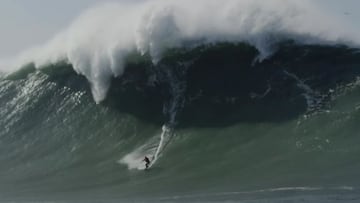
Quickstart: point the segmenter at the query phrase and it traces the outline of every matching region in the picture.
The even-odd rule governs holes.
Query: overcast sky
[[[74,20],[81,12],[87,8],[106,1],[104,0],[0,0],[0,58],[4,58],[16,55],[23,50],[32,46],[44,43],[57,33],[62,30]],[[347,21],[360,31],[360,12],[357,11],[360,7],[360,0],[313,0],[315,4],[320,5],[322,9],[329,11],[334,15],[344,19]],[[111,0],[114,1],[132,1],[130,0]],[[135,0],[139,1],[143,0]]]

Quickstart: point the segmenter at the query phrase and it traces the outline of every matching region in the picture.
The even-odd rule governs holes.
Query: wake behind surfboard
[[[159,137],[154,137],[147,142],[143,145],[139,147],[132,152],[126,155],[120,160],[117,162],[127,166],[129,170],[137,169],[138,170],[149,170],[157,161],[162,154],[162,153],[167,146],[170,142],[172,137],[173,137],[172,130],[171,128],[165,125],[162,127],[162,131],[159,140]],[[147,168],[146,168],[144,160],[145,157],[149,157],[150,161],[150,162]]]

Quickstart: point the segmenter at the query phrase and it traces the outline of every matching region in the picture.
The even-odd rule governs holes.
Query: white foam
[[[150,139],[144,144],[126,155],[121,159],[118,162],[118,163],[126,165],[130,171],[131,170],[136,169],[141,170],[145,169],[144,157],[146,156],[151,160],[150,167],[155,164],[166,146],[170,142],[172,134],[172,130],[168,127],[165,124],[162,128],[162,131],[159,139],[157,136],[156,136]]]
[[[298,187],[287,187],[271,188],[255,190],[247,191],[235,191],[229,192],[209,193],[205,193],[195,194],[183,195],[164,197],[161,198],[161,200],[179,200],[184,199],[212,197],[222,197],[240,195],[258,194],[265,193],[269,193],[290,192],[303,192],[306,194],[305,192],[324,191],[351,191],[355,190],[355,188],[350,186],[328,187],[312,187],[300,186]],[[269,199],[265,202],[274,202]],[[289,202],[287,201],[279,201],[282,202]],[[302,196],[302,201],[304,201],[303,197]],[[276,202],[280,202],[278,201],[273,201]]]
[[[159,143],[157,147],[154,155],[150,166],[154,165],[160,156],[162,151],[163,151],[166,145],[167,145],[171,138],[172,134],[171,129],[165,125],[162,128],[162,132],[161,134]]]
[[[306,100],[307,106],[307,111],[310,112],[315,110],[320,106],[322,101],[324,97],[320,93],[315,91],[308,85],[296,75],[287,71],[284,70],[283,72],[288,76],[292,78],[297,81],[297,86],[304,91],[303,95]]]
[[[126,165],[130,171],[131,170],[136,169],[141,170],[145,169],[145,165],[143,162],[144,156],[147,155],[140,150],[135,150],[135,151],[130,153],[125,156],[120,160],[119,159],[118,163]]]
[[[33,60],[38,67],[61,60],[67,60],[72,63],[76,72],[85,76],[90,82],[95,101],[100,102],[105,98],[112,77],[121,75],[124,70],[123,59],[129,52],[137,50],[142,53],[150,53],[154,62],[159,61],[165,49],[182,46],[185,41],[193,40],[205,43],[211,43],[224,41],[239,42],[247,42],[257,47],[260,52],[258,59],[261,60],[273,54],[275,43],[285,38],[292,38],[304,43],[345,43],[358,45],[360,41],[360,36],[340,22],[323,12],[307,0],[269,0],[265,1],[259,0],[180,0],[155,0],[132,4],[126,3],[112,3],[98,6],[86,11],[65,30],[57,35],[50,41],[44,45],[32,49],[19,56],[20,65]]]

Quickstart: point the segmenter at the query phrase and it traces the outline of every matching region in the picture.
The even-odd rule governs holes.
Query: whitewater
[[[273,0],[265,2],[258,0],[253,1],[247,0],[229,0],[222,2],[214,0],[186,1],[175,1],[155,0],[137,4],[123,3],[110,3],[89,9],[77,18],[70,26],[47,43],[20,54],[13,64],[18,65],[33,62],[38,67],[64,60],[72,64],[76,72],[85,76],[89,81],[92,87],[92,92],[96,102],[102,101],[105,97],[110,84],[111,78],[122,75],[124,71],[124,61],[127,55],[135,51],[143,55],[148,53],[154,63],[160,60],[164,51],[170,48],[177,48],[187,46],[193,47],[202,44],[210,44],[220,42],[246,42],[256,47],[259,52],[258,60],[262,60],[272,54],[276,49],[276,44],[286,39],[293,39],[300,43],[350,44],[358,47],[360,40],[359,35],[350,26],[323,12],[312,5],[310,1],[293,1]]]
[[[24,51],[14,58],[0,60],[0,202],[257,202],[359,202],[359,192],[360,148],[359,144],[360,35],[352,26],[322,10],[311,1],[279,0],[231,0],[219,1],[211,0],[183,1],[156,0],[133,3],[101,3],[85,11],[66,28],[46,43]],[[144,155],[152,159],[151,168],[145,172]]]

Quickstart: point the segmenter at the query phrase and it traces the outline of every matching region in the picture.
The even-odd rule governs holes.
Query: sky
[[[14,56],[24,50],[33,46],[45,43],[47,41],[60,31],[65,29],[70,23],[86,9],[100,3],[118,1],[128,1],[137,2],[145,0],[69,0],[0,0],[0,58],[5,58]],[[360,31],[360,13],[357,11],[360,6],[360,0],[313,0],[313,2],[323,9],[338,17],[343,19]]]

